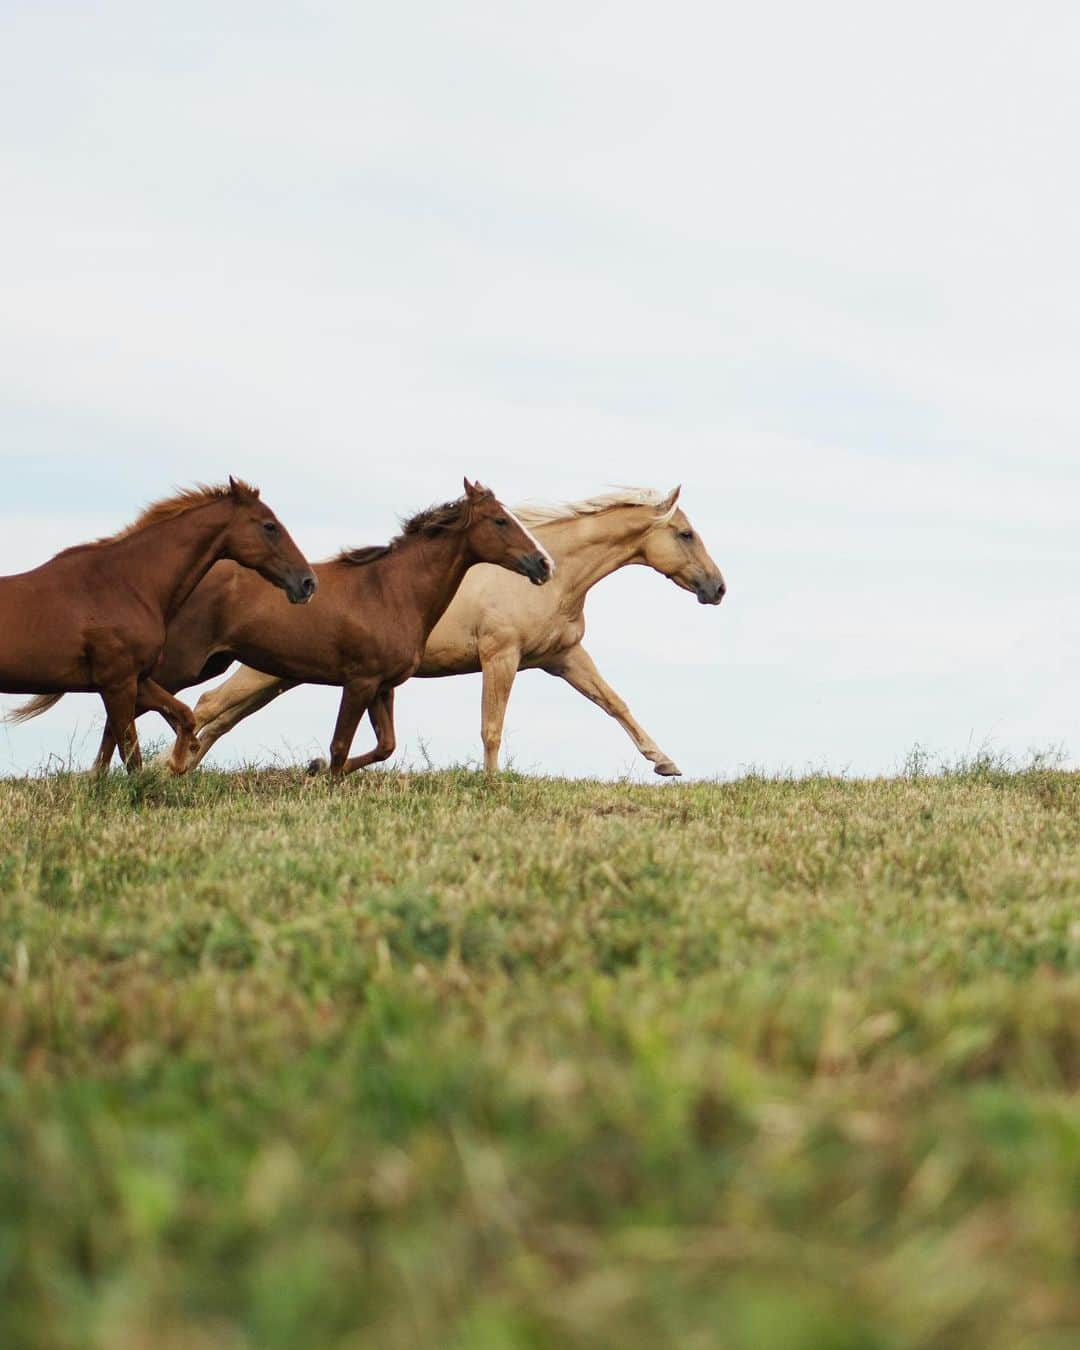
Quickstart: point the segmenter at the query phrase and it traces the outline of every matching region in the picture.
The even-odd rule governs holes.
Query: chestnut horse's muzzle
[[[553,571],[549,558],[544,554],[539,552],[535,552],[522,557],[519,563],[519,570],[535,585],[543,585],[551,578]]]
[[[298,578],[289,582],[285,588],[288,599],[292,604],[303,604],[309,602],[316,592],[318,585],[317,579],[313,572],[307,571]]]
[[[704,605],[718,605],[723,599],[727,589],[725,581],[722,575],[718,573],[711,576],[704,576],[693,585],[699,602]]]

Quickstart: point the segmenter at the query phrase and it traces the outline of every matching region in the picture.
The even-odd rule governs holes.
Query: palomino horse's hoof
[[[654,771],[657,775],[664,776],[682,776],[682,772],[672,760],[664,760],[654,765]]]
[[[311,760],[308,765],[306,771],[309,776],[315,776],[327,771],[329,767],[329,763],[324,757],[316,757]]]

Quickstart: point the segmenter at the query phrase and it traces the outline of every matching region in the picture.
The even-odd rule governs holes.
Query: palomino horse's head
[[[464,481],[466,501],[469,509],[465,530],[470,547],[477,560],[498,565],[524,575],[535,585],[542,585],[552,578],[555,570],[554,560],[541,543],[491,491],[478,483],[471,483],[466,477]]]
[[[700,604],[718,605],[726,594],[726,584],[723,576],[683,511],[676,506],[681,488],[676,487],[658,508],[657,522],[643,538],[641,561],[668,577],[681,587],[696,594]]]
[[[285,591],[290,603],[307,603],[317,590],[317,580],[310,566],[287,531],[270,508],[260,500],[258,490],[229,477],[230,494],[234,509],[225,537],[224,556],[256,571],[264,578]]]

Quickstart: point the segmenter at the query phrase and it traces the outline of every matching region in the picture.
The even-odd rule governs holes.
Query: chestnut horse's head
[[[641,561],[668,577],[681,587],[696,594],[700,604],[718,605],[726,594],[726,584],[722,574],[684,513],[677,505],[680,490],[677,486],[659,506],[656,522],[642,540]]]
[[[271,509],[260,500],[258,490],[230,477],[229,486],[233,512],[225,535],[223,556],[256,571],[265,579],[284,590],[291,604],[305,603],[311,599],[317,588],[317,580],[310,566],[289,534]]]
[[[554,575],[555,562],[541,543],[491,491],[478,483],[472,483],[466,478],[464,482],[468,516],[464,531],[471,550],[477,561],[495,564],[524,575],[535,585],[543,585]]]

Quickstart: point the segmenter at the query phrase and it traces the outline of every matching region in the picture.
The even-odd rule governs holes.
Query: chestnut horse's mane
[[[440,533],[457,533],[467,528],[471,517],[471,507],[469,499],[464,496],[452,501],[429,507],[402,521],[400,533],[385,545],[343,549],[331,560],[350,566],[364,566],[388,555],[408,539],[420,536],[430,536]]]
[[[127,538],[150,526],[166,521],[201,506],[233,496],[257,498],[259,493],[258,489],[240,480],[234,480],[235,484],[213,485],[196,484],[193,488],[180,490],[172,496],[149,504],[133,522],[115,533],[65,550],[60,556],[82,549],[116,542]]]

